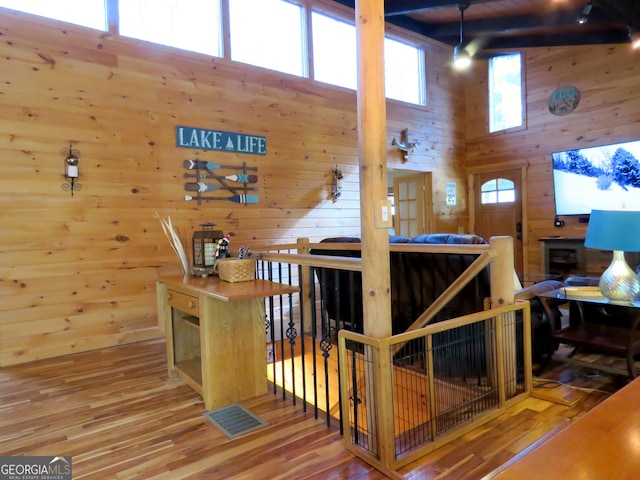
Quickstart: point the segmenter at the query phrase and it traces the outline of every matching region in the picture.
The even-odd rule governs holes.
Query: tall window
[[[313,11],[312,16],[314,79],[322,82],[353,89],[357,89],[357,66],[356,33],[355,26],[342,21]]]
[[[119,0],[120,34],[156,43],[215,56],[222,56],[221,45],[221,12],[219,0]],[[54,4],[58,0],[49,0]]]
[[[489,62],[489,132],[494,132],[511,128],[522,126],[524,118],[522,71],[522,59],[520,53],[492,57]]]
[[[425,90],[424,55],[421,49],[414,46],[386,37],[384,43],[385,69],[385,89],[386,97],[411,103],[421,105],[425,103]]]
[[[104,0],[0,0],[0,6],[24,12],[75,24],[99,30],[106,31],[106,17]]]
[[[303,8],[299,5],[283,0],[230,0],[230,44],[232,60],[246,63],[282,72],[300,76],[306,75],[303,35]]]

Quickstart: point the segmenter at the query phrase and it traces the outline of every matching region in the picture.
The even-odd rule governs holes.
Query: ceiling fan
[[[503,55],[508,55],[505,53],[497,53],[480,52],[483,44],[486,43],[486,38],[477,37],[467,44],[464,43],[464,11],[469,7],[469,3],[460,3],[455,5],[460,13],[460,18],[459,43],[454,47],[453,62],[454,69],[463,70],[469,67],[473,58],[480,59],[487,59]]]
[[[455,46],[454,50],[453,59],[453,64],[455,68],[461,70],[469,67],[471,63],[471,56],[465,48],[464,43],[463,33],[464,17],[464,11],[468,8],[469,4],[465,3],[457,4],[457,8],[460,13],[460,34],[459,43]]]

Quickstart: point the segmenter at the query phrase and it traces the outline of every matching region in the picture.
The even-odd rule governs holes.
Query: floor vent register
[[[207,419],[222,431],[228,438],[234,438],[246,434],[269,424],[246,409],[241,405],[237,404],[234,404],[215,410],[207,412],[204,415]]]

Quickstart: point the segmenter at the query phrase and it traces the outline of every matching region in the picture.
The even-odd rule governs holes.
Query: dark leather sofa
[[[422,312],[434,302],[444,291],[478,256],[469,254],[395,252],[391,251],[390,256],[390,272],[392,316],[392,334],[404,332]],[[349,272],[323,268],[317,268],[316,272],[321,286],[321,294],[329,316],[341,326],[362,333],[362,278],[360,272]],[[435,318],[436,322],[484,310],[484,298],[490,297],[490,285],[488,267],[466,286]],[[484,240],[476,235],[454,234],[428,234],[412,238],[397,236],[390,236],[390,243],[435,244],[486,244]],[[325,250],[320,248],[311,250],[312,254],[354,257],[360,257],[360,250]],[[319,243],[359,243],[361,239],[352,237],[337,237],[323,240]]]
[[[432,304],[478,256],[469,254],[395,252],[390,251],[392,334],[404,332],[422,312]],[[337,328],[345,328],[359,332],[363,332],[362,289],[361,272],[351,272],[318,267],[315,271],[319,281],[323,306],[329,318],[336,322]],[[543,282],[544,283],[517,291],[516,298],[531,301],[532,345],[534,361],[550,357],[555,348],[551,337],[553,330],[549,322],[554,322],[553,327],[559,328],[561,314],[556,304],[546,312],[536,295],[541,291],[555,289],[563,284]],[[442,310],[436,315],[435,322],[441,321],[484,310],[484,300],[491,296],[489,268],[485,269],[474,279]],[[428,234],[412,238],[397,236],[390,236],[390,243],[444,244],[487,244],[480,236],[466,234]],[[328,250],[318,248],[311,250],[312,254],[354,257],[360,257],[360,250]],[[320,243],[359,243],[361,239],[353,237],[324,238]]]
[[[405,331],[478,256],[470,254],[398,252],[390,251],[391,308],[392,312],[392,333],[397,334]],[[346,328],[359,332],[363,332],[362,287],[362,277],[360,272],[349,272],[327,268],[316,268],[316,274],[319,280],[324,312],[337,324],[334,328]],[[456,362],[435,365],[436,373],[449,376],[468,376],[479,377],[484,374],[484,362],[477,362],[474,357],[484,348],[483,327],[480,323],[457,328],[455,333],[444,334],[434,341],[434,349],[443,348]],[[437,314],[433,321],[437,322],[484,310],[484,299],[490,296],[490,279],[487,267],[462,289],[443,310]],[[412,238],[395,236],[390,237],[390,243],[437,244],[484,244],[484,240],[476,235],[430,234]],[[424,347],[419,339],[405,345],[396,355],[396,360],[404,364],[421,365]],[[311,250],[312,254],[360,257],[360,250],[326,250],[319,248]],[[320,243],[334,242],[359,243],[361,239],[339,237],[326,239]]]

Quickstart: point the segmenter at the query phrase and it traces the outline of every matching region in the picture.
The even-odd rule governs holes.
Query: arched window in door
[[[503,178],[497,178],[486,181],[481,187],[481,204],[510,203],[515,201],[515,185],[513,181]]]

